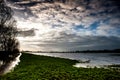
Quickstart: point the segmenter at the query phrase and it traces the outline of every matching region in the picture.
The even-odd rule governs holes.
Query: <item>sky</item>
[[[18,38],[20,42],[20,46],[21,50],[38,51],[65,51],[86,50],[91,50],[112,49],[116,49],[120,48],[120,1],[118,0],[9,0],[5,3],[12,8],[14,12],[14,16],[17,21],[17,26],[19,30],[19,34],[17,38]]]

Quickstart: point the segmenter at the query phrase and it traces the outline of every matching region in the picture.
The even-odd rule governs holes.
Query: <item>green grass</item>
[[[44,56],[40,56],[29,54],[22,54],[21,59],[21,60],[20,64],[14,69],[15,70],[7,74],[0,77],[0,80],[120,80],[120,72],[115,69],[111,69],[97,68],[76,68],[71,65],[73,65],[78,61],[73,60],[58,58],[48,57]]]

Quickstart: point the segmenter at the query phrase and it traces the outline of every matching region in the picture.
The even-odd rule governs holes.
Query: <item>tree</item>
[[[19,53],[19,43],[16,38],[16,37],[18,33],[16,25],[16,21],[13,17],[13,13],[12,9],[5,4],[4,0],[0,0],[0,50],[5,52],[5,54],[9,55],[4,57],[8,57],[8,60],[10,55],[15,56]],[[4,56],[3,52],[2,53]]]
[[[5,4],[4,0],[0,0],[0,75],[4,74],[5,72],[6,74],[6,70],[9,69],[11,69],[9,68],[13,66],[11,66],[13,62],[13,60],[14,62],[19,54],[20,56],[19,47],[19,43],[16,38],[16,37],[18,33],[16,25],[16,21],[13,17],[13,13],[12,9]]]

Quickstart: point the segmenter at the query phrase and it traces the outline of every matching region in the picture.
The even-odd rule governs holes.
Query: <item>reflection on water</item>
[[[16,57],[15,58],[15,59],[11,61],[4,64],[2,63],[4,62],[0,61],[0,75],[6,74],[7,73],[14,69],[17,64],[18,66],[18,64],[20,61],[20,57],[22,54],[21,53]]]
[[[73,66],[78,67],[96,67],[94,66],[99,67],[100,67],[104,65],[119,64],[120,64],[120,56],[117,56],[118,55],[120,54],[118,52],[117,55],[115,57],[114,53],[31,53],[37,55],[42,55],[55,57],[66,58],[74,60],[83,61],[91,60],[90,61],[89,63],[78,63]]]

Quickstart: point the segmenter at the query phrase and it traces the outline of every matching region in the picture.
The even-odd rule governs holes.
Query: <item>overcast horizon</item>
[[[120,49],[120,1],[114,0],[9,0],[5,3],[13,9],[14,13],[15,13],[14,16],[17,21],[17,26],[20,31],[19,32],[18,38],[20,42],[20,44],[21,50],[38,51],[65,51],[86,50],[91,50],[112,49]],[[12,2],[7,2],[10,1]]]

